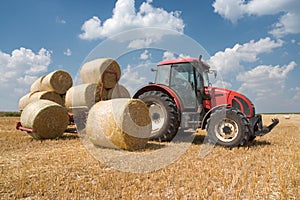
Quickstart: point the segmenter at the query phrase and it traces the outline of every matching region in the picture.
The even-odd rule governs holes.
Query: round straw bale
[[[42,81],[46,75],[43,76],[39,78],[32,84],[30,88],[30,92],[35,92],[42,91],[41,87],[42,85]]]
[[[70,110],[75,107],[87,107],[88,109],[92,107],[94,104],[100,100],[100,89],[98,85],[96,84],[83,84],[75,86],[74,86],[69,89],[66,94],[65,103],[67,109]]]
[[[19,104],[18,105],[19,111],[21,111],[31,102],[29,100],[31,93],[29,93],[25,95],[19,99]]]
[[[23,127],[29,128],[33,129],[33,133],[29,133],[33,138],[38,139],[49,139],[56,138],[62,135],[68,126],[69,120],[68,114],[66,109],[60,105],[54,102],[47,100],[39,100],[28,104],[21,114],[20,121]]]
[[[64,104],[62,97],[58,94],[54,92],[50,91],[44,91],[40,92],[36,92],[31,94],[29,98],[29,102],[32,102],[37,101],[42,99],[47,100],[49,100],[57,103],[58,104],[63,106]]]
[[[126,88],[123,86],[118,84],[113,88],[108,90],[107,96],[109,98],[107,99],[123,98],[131,98],[130,94]]]
[[[148,108],[142,101],[135,99],[129,99],[122,98],[118,99],[114,99],[105,101],[101,101],[97,103],[90,109],[87,120],[86,125],[86,132],[87,136],[94,145],[105,147],[114,148],[119,148],[127,150],[134,150],[142,148],[146,145],[151,133],[151,121]]]
[[[104,88],[109,89],[114,87],[120,78],[121,72],[119,64],[113,59],[111,58],[100,58],[88,62],[83,65],[80,72],[80,75],[83,83],[94,83],[99,84],[103,83],[104,84]]]
[[[65,94],[67,90],[71,87],[72,87],[72,78],[68,72],[61,70],[57,70],[52,72],[47,75],[42,79],[42,83],[41,87],[42,91],[54,91],[59,94]]]

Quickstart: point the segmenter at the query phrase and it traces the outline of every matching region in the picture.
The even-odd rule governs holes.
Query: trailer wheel
[[[160,141],[171,141],[175,136],[178,130],[180,124],[179,119],[179,113],[175,103],[173,99],[172,99],[166,94],[162,92],[158,91],[149,91],[140,95],[138,98],[142,100],[149,108],[150,115],[152,122],[152,130],[151,134],[150,139]]]
[[[236,147],[244,144],[248,141],[249,135],[249,122],[245,115],[241,112],[233,108],[229,109],[221,109],[217,110],[211,114],[210,118],[207,123],[206,131],[208,136],[212,143],[223,146],[228,147]]]

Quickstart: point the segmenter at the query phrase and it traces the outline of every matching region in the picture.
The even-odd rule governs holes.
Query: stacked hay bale
[[[77,126],[80,130],[85,128],[86,119],[89,109],[96,103],[100,101],[123,97],[130,98],[130,95],[126,88],[117,84],[119,80],[121,75],[121,70],[119,64],[114,59],[110,58],[100,58],[88,62],[83,65],[80,72],[80,76],[82,80],[83,84],[75,86],[69,89],[66,94],[65,101],[65,105],[68,110],[73,113],[75,122]]]
[[[68,72],[61,70],[57,70],[50,73],[39,78],[31,85],[29,94],[27,94],[20,98],[19,103],[19,109],[22,113],[21,114],[21,119],[20,119],[22,127],[32,129],[32,132],[28,132],[33,138],[38,139],[50,139],[58,137],[62,135],[67,128],[67,126],[69,123],[69,118],[67,110],[64,106],[64,102],[63,97],[67,91],[72,85],[72,78]]]
[[[134,150],[142,148],[145,146],[150,136],[151,130],[151,120],[149,116],[149,111],[147,107],[142,101],[130,99],[130,95],[127,89],[123,86],[118,84],[121,74],[120,66],[116,61],[110,58],[100,58],[88,62],[83,65],[81,69],[80,74],[83,84],[72,87],[66,94],[66,107],[72,110],[77,128],[84,129],[87,137],[94,145],[98,146],[114,148],[119,148],[127,150]]]
[[[27,94],[20,98],[19,103],[19,110],[22,111],[29,103],[42,99],[50,100],[64,106],[64,102],[63,97],[67,91],[72,85],[72,78],[68,72],[61,70],[57,70],[50,73],[39,78],[31,85],[29,94]]]

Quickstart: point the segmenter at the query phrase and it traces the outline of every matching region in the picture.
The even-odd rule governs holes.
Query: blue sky
[[[214,0],[206,1],[192,0],[188,1],[178,0],[167,1],[155,0],[121,0],[115,1],[77,0],[73,1],[55,0],[47,1],[29,0],[25,1],[17,0],[2,0],[0,10],[0,23],[1,27],[0,38],[0,85],[1,98],[0,110],[16,110],[19,98],[29,92],[30,84],[37,78],[54,70],[59,69],[67,70],[75,80],[82,64],[85,60],[95,56],[116,57],[122,68],[123,76],[121,82],[132,91],[141,85],[146,83],[154,77],[148,70],[161,60],[180,56],[197,56],[201,50],[195,43],[200,44],[207,51],[206,61],[219,70],[223,81],[222,85],[226,87],[243,93],[251,99],[256,106],[258,112],[300,112],[300,68],[300,2],[296,0]],[[128,41],[121,55],[117,55],[111,44],[124,45],[124,38]],[[162,30],[167,29],[171,31],[145,31],[147,27],[154,27]],[[169,48],[162,46],[166,40],[172,41],[173,46]],[[142,27],[142,32],[131,31]],[[187,47],[183,45],[190,42],[195,42]],[[104,46],[109,46],[110,50],[103,50]],[[127,30],[131,35],[126,34]]]

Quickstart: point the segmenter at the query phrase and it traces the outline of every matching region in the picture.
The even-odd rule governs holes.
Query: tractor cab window
[[[176,64],[173,64],[171,70],[171,75],[170,86],[180,97],[183,103],[185,108],[195,108],[197,104],[196,95],[195,89],[197,86],[195,82],[195,72],[194,67],[190,64],[192,63],[180,63]]]
[[[170,77],[171,65],[161,65],[163,66],[159,66],[157,70],[158,70],[156,74],[157,74],[156,77],[156,81],[154,81],[158,84],[162,84],[168,86],[169,86]]]

